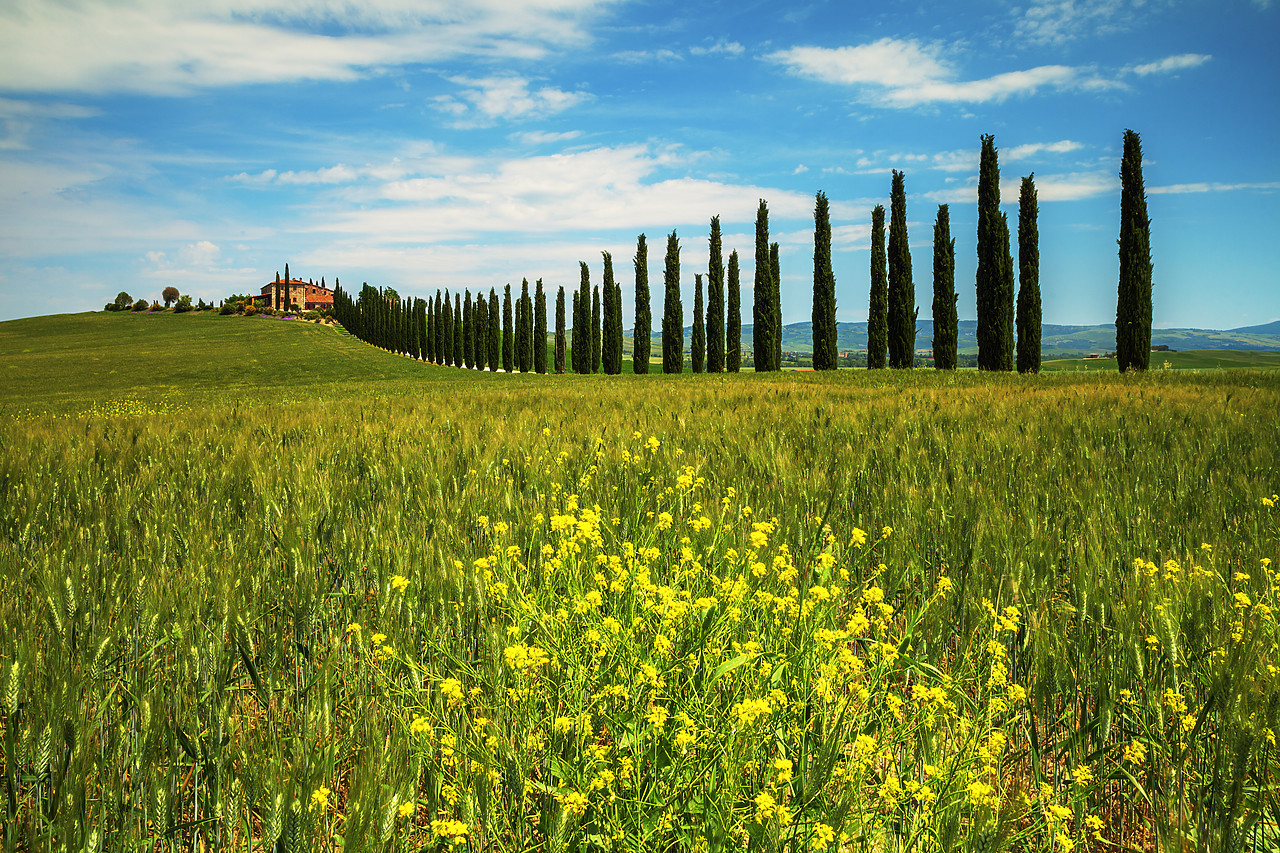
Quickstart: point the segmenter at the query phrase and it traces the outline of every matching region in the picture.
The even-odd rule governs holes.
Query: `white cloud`
[[[850,85],[871,84],[893,90],[917,86],[954,76],[954,70],[941,59],[941,47],[936,44],[923,44],[914,40],[901,40],[886,37],[868,44],[833,48],[798,46],[768,54],[765,58],[785,66],[794,73],[827,82]]]
[[[538,146],[573,140],[581,136],[581,131],[575,130],[562,132],[536,131],[520,132],[511,134],[508,138],[515,142],[529,146]]]
[[[708,46],[694,46],[689,49],[690,54],[695,55],[725,54],[733,56],[741,55],[745,50],[744,46],[735,41],[731,41],[727,42],[722,39]]]
[[[1078,201],[1118,192],[1120,183],[1114,173],[1101,171],[1035,175],[1038,202]],[[939,203],[958,204],[977,204],[977,178],[975,176],[967,182],[924,194],[923,198]],[[1021,179],[1016,177],[1001,179],[1001,204],[1017,204],[1020,195]]]
[[[1072,152],[1084,147],[1082,143],[1070,140],[1061,140],[1056,142],[1046,143],[1028,143],[1001,150],[998,155],[1002,161],[1012,161],[1029,159],[1041,153],[1052,153],[1056,154]]]
[[[1154,187],[1150,187],[1146,189],[1147,194],[1178,194],[1220,192],[1247,190],[1260,190],[1265,191],[1280,190],[1280,182],[1247,182],[1235,183],[1213,182],[1197,182]]]
[[[54,4],[36,0],[13,0],[0,7],[0,90],[41,92],[66,91],[178,94],[208,87],[302,80],[350,80],[379,69],[410,63],[437,62],[461,56],[537,58],[552,49],[587,42],[586,23],[595,10],[615,0],[471,0],[464,4],[443,0],[229,0],[178,5],[155,0],[120,0],[109,4],[80,0]]]
[[[642,64],[657,61],[662,62],[683,61],[684,57],[680,54],[670,49],[663,48],[654,51],[644,50],[628,50],[615,52],[610,56],[613,60],[628,64]]]
[[[481,78],[451,77],[450,81],[464,88],[455,99],[445,96],[440,102],[449,113],[459,116],[459,125],[491,124],[501,120],[517,120],[543,117],[566,110],[590,98],[587,92],[568,92],[549,86],[533,89],[528,79],[517,75],[499,75]]]
[[[906,171],[912,168],[924,168],[936,171],[978,173],[980,150],[977,145],[972,148],[941,151],[930,154],[922,153],[876,151],[861,157],[856,162],[858,174],[887,174],[894,168]],[[1084,148],[1082,143],[1070,140],[1051,142],[1025,143],[1000,150],[999,157],[1002,162],[1043,159],[1043,155],[1068,153]]]
[[[1203,54],[1186,53],[1188,54],[1173,55],[1157,61],[1132,67],[1133,73],[1142,76],[1174,72],[1197,67],[1209,61],[1213,57]]]
[[[1116,32],[1131,26],[1137,17],[1137,13],[1146,3],[1142,0],[1032,0],[1015,25],[1014,34],[1016,38],[1038,44],[1061,44],[1077,39]]]

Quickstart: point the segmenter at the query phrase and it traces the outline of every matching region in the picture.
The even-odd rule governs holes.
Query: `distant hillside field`
[[[1152,370],[1170,369],[1181,370],[1201,370],[1243,368],[1280,369],[1280,352],[1271,351],[1223,350],[1193,350],[1173,352],[1152,352],[1150,366]],[[1044,371],[1117,371],[1117,361],[1113,358],[1072,358],[1068,359],[1048,359],[1041,364]]]

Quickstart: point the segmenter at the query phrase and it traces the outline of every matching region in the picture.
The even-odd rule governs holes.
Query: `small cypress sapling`
[[[958,323],[954,282],[954,239],[950,237],[949,222],[949,206],[944,204],[939,206],[934,232],[933,253],[933,327],[934,331],[933,348],[935,369],[954,370],[956,366]]]
[[[547,373],[547,326],[546,301],[542,279],[538,278],[536,285],[534,316],[534,367],[536,373],[543,374]]]
[[[1017,348],[1016,365],[1019,373],[1039,373],[1041,360],[1041,304],[1038,273],[1039,260],[1038,243],[1038,205],[1033,173],[1022,179],[1019,204],[1018,243],[1019,288],[1017,299]]]
[[[741,367],[741,311],[740,274],[738,254],[734,249],[730,255],[728,263],[726,337],[726,367],[729,372],[738,373]]]
[[[566,369],[566,340],[565,317],[565,293],[563,285],[558,287],[555,310],[555,333],[554,370],[556,374],[564,374]]]
[[[705,365],[706,336],[703,315],[704,310],[702,274],[696,272],[695,281],[694,314],[691,335],[691,365],[693,373],[703,373]]]
[[[679,243],[675,230],[668,237],[664,271],[664,309],[662,329],[663,355],[663,373],[683,373],[683,314],[680,291],[680,274]]]
[[[636,253],[634,257],[635,279],[635,324],[633,334],[633,370],[635,374],[648,374],[649,368],[652,329],[651,324],[651,309],[649,285],[647,269],[647,248],[645,234],[638,235]]]
[[[884,221],[885,211],[883,205],[878,205],[873,209],[872,216],[870,269],[870,296],[869,300],[867,365],[869,369],[881,369],[885,368],[888,342],[887,287],[884,236]]]

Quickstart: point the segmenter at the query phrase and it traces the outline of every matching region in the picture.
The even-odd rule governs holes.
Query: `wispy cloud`
[[[783,66],[797,76],[853,87],[865,101],[887,107],[908,108],[937,103],[970,104],[1001,102],[1013,97],[1025,97],[1041,91],[1099,91],[1125,88],[1122,75],[1130,70],[1141,75],[1171,72],[1201,64],[1209,58],[1196,54],[1187,54],[1108,73],[1091,66],[1049,65],[1000,73],[984,78],[963,80],[955,62],[948,57],[945,44],[887,37],[871,43],[834,48],[799,46],[767,54],[765,59]]]
[[[737,56],[743,54],[745,50],[744,46],[738,42],[734,41],[726,41],[722,39],[708,45],[693,46],[689,48],[690,55],[705,55],[724,54],[732,56]]]
[[[536,131],[517,132],[509,135],[508,139],[528,146],[540,146],[573,140],[581,136],[581,131],[575,130],[562,132]]]
[[[1022,12],[1014,27],[1014,34],[1018,39],[1030,41],[1034,44],[1062,44],[1078,39],[1091,38],[1124,30],[1133,25],[1145,3],[1141,0],[1033,0]]]
[[[976,144],[973,148],[950,150],[930,153],[910,152],[876,151],[860,157],[856,162],[858,174],[887,174],[893,169],[925,169],[947,172],[977,172],[979,164],[979,149]],[[1071,140],[1061,140],[1053,142],[1024,143],[1000,150],[999,155],[1001,162],[1044,161],[1046,155],[1057,155],[1077,151],[1084,147],[1082,143]]]
[[[457,117],[456,121],[459,126],[485,126],[501,121],[520,120],[543,117],[564,111],[590,98],[590,94],[582,91],[570,92],[551,86],[534,88],[529,79],[516,75],[498,75],[481,78],[451,77],[450,81],[464,88],[455,96],[442,96],[436,99],[436,106]]]
[[[1084,200],[1117,192],[1119,188],[1118,178],[1112,172],[1098,171],[1036,175],[1035,179],[1038,201],[1043,202],[1059,202]],[[977,203],[977,180],[975,176],[970,180],[939,190],[923,194],[924,198],[939,203],[958,204]],[[1021,178],[1003,178],[1001,182],[1001,204],[1016,204],[1019,199]]]
[[[1223,192],[1247,190],[1269,191],[1280,190],[1280,182],[1240,182],[1236,183],[1216,182],[1204,182],[1186,183],[1146,188],[1147,194],[1177,194]]]

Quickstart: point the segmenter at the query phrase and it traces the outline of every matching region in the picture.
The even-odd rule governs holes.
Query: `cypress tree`
[[[591,372],[591,360],[592,336],[590,331],[591,301],[591,293],[589,269],[585,262],[580,262],[580,285],[574,302],[574,323],[571,342],[572,356],[572,368],[576,373],[586,374]]]
[[[591,321],[591,373],[599,373],[601,368],[602,344],[601,335],[602,331],[601,314],[601,307],[599,287],[597,285],[593,290]]]
[[[577,327],[569,342],[570,368],[576,373],[581,373],[582,356],[580,355],[581,327],[580,323],[581,317],[581,297],[580,290],[574,290],[572,300],[572,314],[574,323]]]
[[[703,373],[705,365],[706,336],[703,315],[704,310],[702,277],[701,273],[695,273],[695,282],[694,313],[691,337],[691,359],[692,373]]]
[[[784,327],[782,320],[780,301],[780,279],[779,244],[775,242],[770,244],[770,270],[771,282],[770,301],[772,313],[771,327],[773,334],[774,347],[772,356],[771,369],[775,371],[781,370]]]
[[[464,348],[465,344],[464,331],[462,325],[461,295],[455,293],[454,330],[454,367],[463,367]]]
[[[534,316],[534,367],[536,373],[547,374],[547,325],[546,302],[542,279],[538,278],[536,285]]]
[[[500,369],[501,353],[501,323],[500,305],[495,289],[491,287],[487,311],[489,321],[487,335],[487,360],[490,371],[496,372]]]
[[[532,368],[532,313],[527,278],[522,280],[522,291],[519,302],[519,315],[517,353],[519,372],[529,372]]]
[[[473,308],[474,316],[473,324],[475,329],[474,334],[474,346],[475,368],[482,371],[486,368],[489,330],[487,303],[482,291],[478,291]]]
[[[435,362],[435,332],[434,301],[432,297],[429,297],[426,304],[425,316],[426,328],[426,359],[431,362]]]
[[[651,335],[651,311],[649,285],[647,269],[647,248],[645,234],[638,235],[636,253],[634,257],[635,281],[635,324],[633,334],[633,370],[635,374],[647,374],[649,370]]]
[[[442,321],[444,325],[444,335],[443,340],[444,350],[442,354],[444,366],[454,366],[454,322],[452,305],[447,288],[444,293],[443,314]]]
[[[420,349],[419,358],[424,361],[429,360],[429,351],[427,343],[427,324],[428,320],[427,305],[425,300],[419,299],[416,301],[417,313],[417,319],[419,330]]]
[[[707,284],[706,325],[707,355],[707,371],[713,373],[723,372],[725,363],[724,286],[724,266],[722,258],[722,239],[719,216],[714,216],[711,220],[711,231],[709,239],[709,258]]]
[[[727,291],[728,303],[726,325],[726,367],[729,372],[739,373],[741,365],[741,339],[740,274],[738,254],[735,249],[729,256]]]
[[[603,372],[608,375],[615,375],[620,372],[620,358],[615,360],[615,331],[614,314],[617,309],[615,285],[610,252],[602,252],[604,269],[603,276],[602,317],[602,364]]]
[[[558,287],[555,310],[555,333],[554,370],[556,374],[564,374],[566,367],[566,341],[565,318],[565,293],[563,285]]]
[[[888,316],[884,221],[885,211],[883,205],[877,205],[872,212],[870,275],[870,297],[869,301],[867,365],[869,369],[883,369],[886,365],[886,354],[888,343]]]
[[[1039,262],[1038,239],[1038,207],[1037,196],[1033,173],[1022,179],[1019,202],[1018,241],[1019,288],[1017,299],[1017,369],[1019,373],[1039,373],[1041,360],[1041,304],[1038,273]]]
[[[756,373],[773,370],[772,357],[774,350],[774,340],[772,294],[773,289],[772,270],[769,251],[768,214],[766,201],[760,198],[755,228],[755,268],[753,284],[753,353]]]
[[[915,305],[913,278],[907,229],[904,173],[894,170],[892,179],[888,261],[888,343],[890,368],[906,369],[914,367],[915,323],[919,313]]]
[[[1138,133],[1126,128],[1120,169],[1121,191],[1119,247],[1119,275],[1116,324],[1118,365],[1121,372],[1132,370],[1145,371],[1149,368],[1152,315],[1152,291],[1153,267],[1150,248],[1150,220],[1148,215],[1143,178],[1141,141]]]
[[[504,370],[509,374],[515,371],[514,335],[513,322],[513,312],[511,298],[511,288],[509,283],[505,286],[503,304],[503,326],[502,349],[502,361]]]
[[[683,311],[681,303],[679,245],[675,230],[668,237],[664,271],[664,309],[662,325],[663,359],[663,373],[683,373]]]
[[[820,190],[816,195],[815,209],[813,294],[812,307],[812,365],[814,370],[835,370],[837,366],[837,355],[834,276],[831,259],[831,236],[828,198]]]
[[[993,135],[983,135],[982,140],[978,194],[977,252],[978,260],[976,277],[977,307],[978,367],[982,370],[1007,371],[1014,367],[1014,320],[1012,270],[1007,219],[1000,211],[1000,197],[998,155]]]
[[[466,368],[474,369],[474,326],[473,307],[470,292],[468,288],[465,292],[465,300],[463,304],[463,363]]]
[[[949,222],[949,207],[945,204],[939,206],[934,232],[933,253],[933,324],[934,334],[933,343],[934,365],[937,370],[954,370],[956,366],[958,323],[954,282],[954,239],[950,237]]]
[[[614,350],[613,361],[615,368],[615,375],[621,373],[623,360],[623,337],[622,294],[620,284],[615,280],[613,286],[614,295],[613,300],[614,309],[612,338]]]

